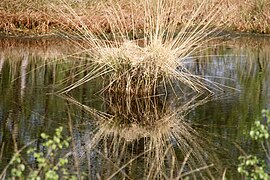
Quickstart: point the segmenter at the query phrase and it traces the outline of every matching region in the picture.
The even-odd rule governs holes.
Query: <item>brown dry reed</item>
[[[34,36],[41,35],[51,35],[56,32],[59,28],[67,32],[71,29],[75,30],[75,27],[66,20],[63,16],[59,15],[59,11],[55,11],[49,6],[52,2],[55,8],[64,10],[63,1],[55,0],[29,0],[25,1],[19,0],[2,0],[0,3],[0,31],[7,35],[30,35]],[[216,0],[207,0],[205,7],[201,14],[205,16],[217,5],[222,9],[217,15],[225,29],[229,31],[246,32],[251,32],[269,34],[270,30],[270,10],[270,1],[266,0],[228,0],[224,1]],[[86,25],[97,31],[101,28],[109,32],[110,30],[109,24],[106,19],[106,11],[103,7],[103,4],[111,5],[111,0],[84,0],[82,1],[66,0],[69,5],[79,14]],[[124,0],[112,1],[119,4],[123,10],[124,21],[127,21],[131,15],[133,19],[137,19],[138,23],[135,28],[139,30],[143,28],[143,21],[139,22],[143,14],[141,10],[144,8],[144,0],[138,0],[130,7],[130,1]],[[195,0],[184,0],[182,1],[178,1],[175,8],[177,20],[180,24],[185,24],[189,19],[191,13],[200,6],[201,1]],[[62,23],[64,23],[67,27],[63,29]],[[198,19],[194,22],[199,23],[201,19]],[[219,22],[217,26],[221,23]]]

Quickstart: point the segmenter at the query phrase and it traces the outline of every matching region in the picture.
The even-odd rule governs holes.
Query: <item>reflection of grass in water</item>
[[[198,101],[198,97],[180,107],[173,111],[162,103],[159,98],[148,98],[137,100],[134,108],[134,101],[132,101],[133,107],[128,107],[125,101],[119,112],[120,103],[124,102],[109,103],[108,112],[104,113],[83,105],[71,97],[65,97],[68,101],[81,106],[91,114],[93,115],[97,128],[91,132],[86,141],[86,150],[88,157],[90,174],[99,174],[102,178],[109,179],[116,176],[129,178],[140,177],[151,179],[159,178],[163,179],[182,178],[186,176],[194,176],[195,178],[201,176],[207,176],[212,177],[212,174],[208,168],[213,166],[212,158],[207,149],[206,144],[195,130],[191,127],[190,123],[186,122],[184,114],[191,109],[206,102],[207,98]],[[145,110],[141,109],[138,111],[139,107],[147,107],[152,107]],[[146,121],[150,124],[142,123]]]
[[[69,59],[70,61],[65,60],[64,55],[68,53],[70,54],[76,52],[76,47],[72,46],[70,41],[64,40],[49,40],[15,39],[1,39],[0,46],[1,50],[0,57],[0,74],[5,74],[5,78],[9,76],[9,82],[5,82],[6,86],[8,84],[16,83],[26,78],[28,79],[26,83],[32,83],[38,79],[42,83],[42,76],[44,76],[44,82],[45,80],[45,76],[51,73],[53,77],[49,77],[53,80],[53,85],[58,81],[63,81],[65,75],[65,71],[72,71],[72,67],[79,66],[79,64],[74,57]]]

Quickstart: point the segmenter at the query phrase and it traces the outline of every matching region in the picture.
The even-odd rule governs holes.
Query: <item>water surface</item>
[[[79,153],[87,143],[86,137],[96,126],[91,123],[92,116],[78,107],[72,105],[67,101],[53,93],[64,87],[66,83],[76,80],[69,77],[71,72],[85,67],[84,58],[75,54],[79,51],[73,43],[59,39],[35,40],[27,40],[1,39],[0,62],[0,145],[2,149],[0,170],[6,165],[14,152],[33,140],[38,139],[41,132],[52,134],[55,128],[63,126],[67,134],[72,131]],[[218,92],[204,103],[190,110],[186,118],[209,143],[214,151],[221,164],[223,169],[228,169],[230,174],[236,173],[237,159],[240,154],[238,146],[248,153],[256,153],[257,145],[246,136],[256,118],[260,117],[261,110],[265,108],[270,109],[270,39],[261,38],[241,37],[213,47],[191,57],[188,65],[191,71],[219,84],[223,90]],[[100,86],[99,81],[92,81],[72,91],[72,96],[82,103],[99,110],[109,109],[98,93]],[[93,167],[92,173],[100,173],[104,171],[97,168]],[[37,140],[34,145],[39,147],[41,141]],[[140,161],[135,168],[140,172]],[[101,164],[99,160],[95,159],[96,164]]]

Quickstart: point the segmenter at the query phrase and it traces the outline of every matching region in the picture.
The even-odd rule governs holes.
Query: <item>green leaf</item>
[[[60,138],[59,138],[55,136],[53,137],[55,138],[53,138],[56,143],[60,143]]]
[[[41,138],[44,139],[48,139],[50,137],[44,133],[41,133]]]

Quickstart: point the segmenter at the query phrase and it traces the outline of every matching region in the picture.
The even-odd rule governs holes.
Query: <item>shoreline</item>
[[[0,32],[0,40],[5,40],[9,39],[14,40],[18,39],[19,40],[58,40],[56,39],[63,40],[82,40],[84,39],[80,36],[74,36],[70,37],[61,35],[58,33],[59,34],[41,35],[7,35]],[[262,38],[267,39],[269,38],[270,40],[270,34],[253,33],[247,32],[228,31],[223,31],[216,37],[224,37],[225,40],[234,39],[234,38],[243,37]]]

